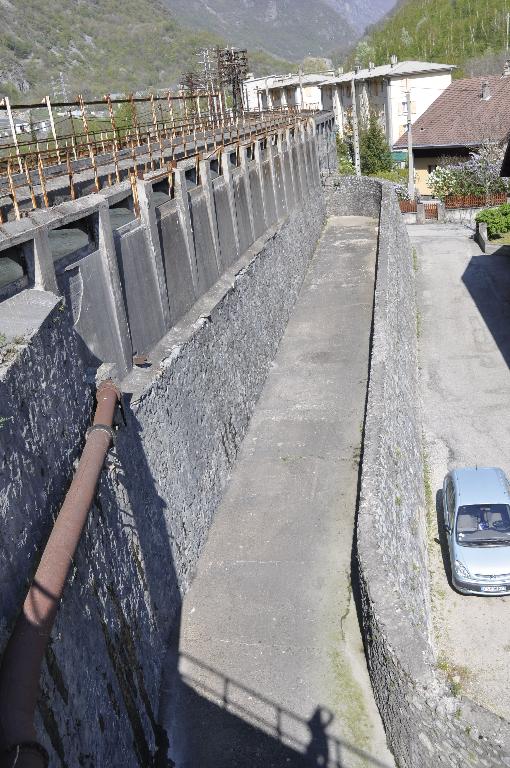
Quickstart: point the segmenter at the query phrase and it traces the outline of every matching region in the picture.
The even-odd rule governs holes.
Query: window
[[[448,516],[451,525],[453,523],[455,508],[455,496],[452,482],[449,480],[447,484],[446,494],[447,496],[447,500]]]
[[[456,524],[457,544],[465,546],[502,545],[508,546],[510,542],[510,510],[507,504],[494,504],[482,505],[476,504],[459,507]]]

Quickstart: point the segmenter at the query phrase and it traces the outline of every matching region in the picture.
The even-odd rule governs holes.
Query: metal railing
[[[11,199],[14,218],[19,219],[38,207],[50,207],[49,181],[68,187],[69,198],[73,200],[79,196],[75,178],[78,173],[93,170],[95,192],[121,181],[122,173],[139,177],[150,171],[171,169],[177,158],[197,157],[199,144],[206,151],[245,140],[250,140],[301,123],[310,117],[310,113],[299,110],[276,110],[248,113],[235,117],[229,111],[214,109],[210,112],[188,109],[184,120],[173,112],[170,118],[158,119],[155,107],[156,98],[121,100],[115,103],[134,105],[135,101],[150,103],[152,118],[144,123],[137,118],[128,126],[118,127],[112,114],[113,102],[109,96],[105,98],[110,110],[110,125],[101,130],[91,129],[84,112],[82,132],[62,135],[47,141],[45,146],[38,140],[7,145],[2,149],[9,154],[0,158],[0,195]],[[6,218],[0,205],[0,225]],[[28,202],[29,208],[20,206],[21,200]],[[104,170],[105,180],[100,180]]]

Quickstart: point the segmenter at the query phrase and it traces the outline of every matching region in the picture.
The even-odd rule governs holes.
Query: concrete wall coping
[[[48,316],[57,305],[61,305],[62,298],[48,291],[34,290],[29,293],[25,291],[16,294],[0,303],[0,333],[9,343],[18,338],[26,342],[37,332]],[[3,370],[6,363],[2,363]]]
[[[152,364],[150,368],[133,368],[122,381],[122,390],[133,395],[134,402],[141,398],[144,392],[150,388],[155,380],[163,374],[168,362],[180,347],[185,344],[194,336],[201,326],[210,316],[214,309],[222,303],[229,291],[233,289],[238,278],[246,269],[257,258],[290,217],[286,217],[270,228],[239,258],[231,268],[227,269],[214,285],[202,296],[195,303],[186,315],[174,326],[168,332],[152,350],[149,359]]]

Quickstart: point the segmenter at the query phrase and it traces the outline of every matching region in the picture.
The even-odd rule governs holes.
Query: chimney
[[[390,63],[391,67],[393,67],[398,63],[398,59],[396,55],[394,53],[390,58]]]
[[[488,81],[484,81],[482,84],[481,97],[482,100],[486,101],[490,99],[491,97],[490,89]]]
[[[506,77],[510,76],[510,60],[506,60],[504,67],[503,73],[503,77]]]
[[[354,73],[356,74],[360,71],[361,67],[362,66],[358,63],[356,63],[354,67]]]
[[[369,71],[371,71],[375,66],[374,62],[370,61],[369,60],[368,67]]]
[[[339,66],[338,69],[338,76],[340,76],[344,74],[344,68],[343,66]]]

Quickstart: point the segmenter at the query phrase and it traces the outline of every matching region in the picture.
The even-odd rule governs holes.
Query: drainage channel
[[[351,564],[362,426],[366,395],[377,239],[377,221],[360,217],[332,217],[327,223],[250,424],[225,495],[218,510],[193,583],[183,603],[180,621],[169,646],[161,700],[161,720],[169,737],[169,753],[177,768],[227,768],[237,766],[329,766],[337,768],[389,768],[394,765],[372,694],[352,592]]]

